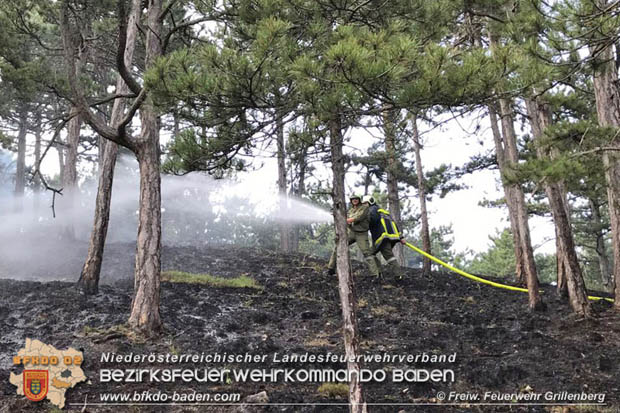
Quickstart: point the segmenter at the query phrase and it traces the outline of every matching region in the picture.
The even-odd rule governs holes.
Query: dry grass
[[[161,273],[161,280],[177,283],[202,284],[222,288],[250,288],[262,290],[263,288],[252,278],[246,275],[242,275],[234,278],[226,278],[218,277],[207,274],[199,274],[176,271],[165,271]]]

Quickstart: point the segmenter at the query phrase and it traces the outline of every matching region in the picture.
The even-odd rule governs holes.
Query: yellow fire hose
[[[524,292],[528,293],[528,290],[524,288],[516,287],[495,282],[484,279],[473,275],[452,266],[418,248],[408,242],[404,244],[414,251],[437,263],[454,272],[460,275],[469,279],[495,287],[509,290],[514,291]],[[597,301],[598,300],[604,300],[614,302],[614,300],[610,298],[594,296],[588,296],[588,299]]]

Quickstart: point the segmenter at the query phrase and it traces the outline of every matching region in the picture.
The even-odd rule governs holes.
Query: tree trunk
[[[337,248],[336,263],[339,289],[343,318],[343,329],[345,352],[348,359],[348,370],[358,372],[362,369],[361,363],[354,361],[359,353],[359,336],[356,316],[357,304],[354,287],[351,268],[347,233],[344,177],[345,173],[344,166],[342,128],[340,118],[338,114],[337,117],[329,121],[331,154],[333,177],[333,211],[336,234],[335,240]],[[350,413],[365,413],[367,409],[363,389],[359,380],[352,380],[349,386],[349,400],[351,404]]]
[[[101,151],[98,186],[95,204],[95,214],[93,228],[90,235],[88,253],[77,284],[79,289],[84,293],[88,295],[97,294],[100,275],[109,221],[111,200],[115,166],[118,152],[118,145],[113,142],[102,139],[101,143],[103,147]]]
[[[529,298],[529,306],[530,310],[539,310],[543,308],[543,304],[539,292],[539,286],[530,235],[528,220],[527,208],[523,191],[519,184],[515,182],[515,172],[518,162],[518,154],[516,133],[514,129],[512,109],[510,103],[505,99],[499,99],[503,141],[503,152],[504,156],[503,169],[500,165],[502,176],[502,180],[508,188],[506,199],[510,211],[511,205],[515,215],[517,224],[519,244],[522,252],[522,267],[525,272]]]
[[[592,311],[588,300],[583,277],[576,252],[571,227],[566,215],[560,190],[557,185],[551,184],[546,184],[545,189],[551,208],[556,229],[556,233],[559,237],[559,244],[558,259],[562,259],[564,265],[565,277],[569,299],[572,308],[575,313],[588,317],[592,316]]]
[[[565,261],[562,256],[556,253],[557,282],[556,291],[557,295],[562,298],[568,298],[568,290],[566,268]],[[562,249],[560,242],[560,234],[559,234],[556,225],[555,230],[556,242],[556,252]]]
[[[544,186],[549,201],[554,223],[558,249],[556,253],[558,258],[563,264],[570,303],[575,313],[588,317],[593,314],[589,303],[581,270],[575,248],[572,230],[567,211],[566,198],[561,189],[561,184],[546,180]],[[526,99],[526,105],[534,138],[537,142],[537,157],[542,161],[550,158],[546,150],[539,143],[544,137],[544,132],[551,122],[551,116],[547,105],[539,98],[535,101],[531,99]]]
[[[75,201],[77,194],[77,158],[81,126],[81,120],[79,114],[70,120],[67,125],[67,135],[64,172],[62,177],[63,197],[63,202],[68,216],[74,213]],[[67,222],[62,231],[63,237],[67,239],[75,239],[75,230],[72,222]],[[71,113],[75,112],[76,108],[71,108]]]
[[[596,241],[596,250],[602,281],[606,286],[610,286],[612,291],[614,290],[615,286],[613,283],[614,280],[611,274],[609,259],[607,255],[607,248],[605,244],[605,239],[604,237],[602,220],[599,206],[593,199],[589,199],[589,203],[592,216],[592,225],[595,229]]]
[[[110,140],[100,138],[99,175],[98,188],[96,197],[94,223],[90,236],[88,253],[78,281],[78,288],[88,295],[97,293],[109,221],[114,172],[118,153],[118,145]],[[133,60],[137,30],[137,24],[141,10],[141,0],[133,0],[131,12],[128,20],[127,39],[124,55],[125,66],[129,67]],[[125,104],[122,99],[116,99],[113,106],[110,123],[117,126],[122,120]],[[124,95],[129,89],[119,74],[117,80],[116,93]]]
[[[557,281],[556,293],[561,297],[565,298],[569,296],[568,290],[567,275],[568,268],[564,260],[559,261],[556,253],[557,277],[558,283]],[[572,227],[570,205],[568,201],[568,195],[564,183],[560,181],[557,185],[563,205],[565,206],[565,213],[568,220],[568,225]],[[549,153],[550,159],[558,159],[560,155],[559,149],[551,147]],[[556,252],[558,249],[558,235],[556,231]]]
[[[515,266],[516,270],[515,279],[518,284],[526,284],[524,256],[521,246],[517,214],[514,204],[508,201],[512,194],[510,186],[502,180],[502,184],[509,214],[509,218],[513,240],[515,256]],[[496,110],[493,104],[488,105],[490,122],[496,150],[496,158],[500,171],[506,170],[506,156],[503,139],[502,135],[497,125],[498,117]]]
[[[144,103],[141,112],[142,129],[141,140],[137,147],[137,156],[139,164],[140,178],[139,218],[135,266],[134,295],[129,323],[133,327],[148,334],[158,333],[161,329],[162,325],[159,309],[160,299],[161,246],[161,190],[159,148],[159,134],[157,118],[152,107],[147,108],[150,104]]]
[[[296,198],[301,199],[305,192],[305,181],[307,166],[307,159],[306,159],[308,147],[304,145],[300,152],[299,158],[298,175],[298,184],[296,189],[294,192]],[[292,229],[291,236],[291,251],[296,252],[299,250],[300,234],[302,225],[294,225]]]
[[[611,45],[605,45],[603,50],[598,50],[592,54],[597,56],[593,80],[597,112],[599,124],[604,127],[620,128],[620,91],[617,84],[618,80],[618,72],[614,63]],[[620,158],[616,152],[606,151],[602,155],[607,187],[608,203],[611,228],[613,252],[613,271],[615,286],[615,297],[614,308],[620,312],[620,190]],[[620,149],[620,139],[616,138],[610,145]]]
[[[528,218],[523,191],[519,187],[514,189],[514,200],[517,204],[519,232],[522,250],[524,253],[524,261],[526,273],[526,278],[528,293],[528,305],[530,310],[534,311],[543,310],[544,306],[539,290],[539,284],[535,264],[533,250],[531,244],[528,222]]]
[[[61,180],[64,175],[64,144],[61,139],[59,135],[56,140],[55,148],[56,148],[57,153],[58,157],[59,171],[59,176]]]
[[[425,182],[422,165],[421,154],[421,146],[419,142],[419,132],[417,126],[417,119],[416,115],[412,116],[413,137],[415,154],[416,168],[421,215],[421,230],[423,250],[429,254],[432,254],[431,249],[431,242],[429,225],[426,201]],[[431,270],[431,260],[425,257],[423,259],[423,274],[429,277]]]
[[[67,135],[65,159],[65,166],[62,181],[65,195],[68,195],[77,184],[77,157],[81,125],[80,115],[78,115],[69,120],[67,127]],[[72,108],[71,112],[75,112],[75,108]]]
[[[285,154],[284,127],[283,119],[277,119],[277,131],[276,135],[277,145],[278,182],[279,201],[279,205],[281,216],[288,217],[287,188]],[[280,250],[284,252],[291,252],[291,225],[285,219],[279,223],[280,231]]]
[[[74,211],[78,187],[77,168],[78,152],[82,119],[79,114],[70,119],[67,125],[67,136],[65,150],[65,165],[62,177],[63,197],[63,204],[70,217]],[[80,76],[82,68],[85,62],[86,54],[80,46],[75,63],[75,75]],[[75,239],[75,230],[72,222],[68,221],[64,226],[62,233],[63,237],[71,240]],[[79,113],[78,107],[72,106],[69,113]],[[83,28],[84,27],[80,27],[80,32]]]
[[[398,112],[388,109],[383,111],[383,126],[385,137],[385,147],[387,158],[387,166],[386,171],[387,179],[387,186],[389,210],[392,217],[399,225],[402,222],[401,217],[401,212],[398,185],[398,164],[396,142],[396,117]],[[399,265],[404,267],[404,254],[402,244],[398,243],[394,247],[393,251]]]
[[[25,171],[26,167],[25,163],[26,151],[26,141],[28,125],[27,124],[28,113],[26,107],[22,105],[20,108],[19,119],[19,129],[17,137],[17,142],[18,146],[16,167],[15,184],[14,195],[15,193],[15,206],[14,208],[16,212],[21,212],[23,209],[23,200],[25,189]]]
[[[142,105],[140,110],[141,132],[136,144],[136,155],[139,163],[140,183],[139,219],[137,241],[135,269],[134,295],[130,317],[128,321],[130,326],[149,335],[162,331],[162,324],[159,310],[160,298],[161,250],[161,189],[159,143],[159,123],[155,109],[150,97]],[[145,67],[148,69],[161,54],[160,36],[161,32],[161,22],[159,18],[162,8],[162,0],[149,0],[147,24]]]
[[[38,167],[41,161],[41,142],[42,136],[41,113],[37,110],[36,122],[35,129],[34,127],[35,141],[34,154],[35,158],[34,165]],[[35,211],[39,211],[38,210],[40,206],[41,186],[42,184],[40,176],[37,174],[34,178],[33,183],[34,201],[34,205]]]

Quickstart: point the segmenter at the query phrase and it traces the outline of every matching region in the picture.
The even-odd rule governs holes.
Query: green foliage
[[[190,134],[179,137],[179,148],[170,147],[175,159],[170,161],[171,169],[187,171],[186,166],[202,170],[253,146],[266,126],[274,123],[277,113],[293,113],[318,121],[322,126],[338,112],[344,128],[357,124],[366,115],[379,113],[386,105],[392,108],[424,109],[436,106],[454,106],[477,103],[487,98],[494,85],[516,69],[515,59],[494,59],[484,49],[455,47],[451,42],[454,26],[458,25],[462,11],[459,5],[446,2],[439,4],[419,0],[391,2],[390,7],[379,7],[373,2],[356,1],[341,6],[319,2],[263,0],[258,2],[244,1],[224,5],[236,18],[226,21],[226,30],[217,31],[217,38],[202,41],[163,57],[145,76],[145,82],[163,111],[171,111],[194,127],[202,128],[199,144]],[[436,177],[448,175],[445,170],[437,173]],[[444,184],[442,191],[454,189]]]
[[[458,169],[446,164],[441,164],[441,165],[425,173],[425,177],[426,193],[428,198],[434,194],[438,193],[440,198],[444,198],[449,193],[454,191],[461,190],[465,188],[463,184],[458,182],[457,179],[460,175]]]
[[[33,37],[26,33],[25,30],[32,30],[47,41],[52,30],[50,26],[45,24],[41,15],[43,7],[35,1],[25,1],[19,4],[2,0],[0,4],[0,58],[0,88],[3,98],[0,104],[0,119],[18,119],[17,112],[28,110],[30,105],[41,101],[47,88],[46,81],[50,81],[50,69],[53,60]]]
[[[452,225],[448,225],[435,228],[431,228],[430,232],[431,244],[431,249],[432,255],[447,263],[448,263],[460,269],[465,263],[467,252],[454,252],[453,248],[454,240]],[[422,256],[408,248],[404,248],[405,259],[409,266],[418,267],[422,267]],[[422,247],[422,241],[416,236],[411,236],[407,235],[407,241],[419,247]],[[444,271],[445,269],[432,261],[432,264],[435,270]]]
[[[490,248],[485,252],[477,253],[467,265],[466,270],[471,273],[483,276],[489,276],[513,280],[516,273],[516,265],[513,236],[511,230],[507,228],[489,237],[491,244]],[[540,282],[547,283],[557,280],[557,271],[555,255],[547,254],[535,254],[535,262],[538,275]]]
[[[571,210],[571,221],[573,228],[575,239],[575,243],[579,246],[577,251],[582,265],[583,274],[586,284],[589,288],[601,291],[606,291],[610,286],[612,268],[601,270],[601,261],[608,260],[608,265],[611,266],[612,262],[610,255],[612,250],[610,224],[608,210],[605,204],[600,204],[594,199],[589,199],[588,204],[576,203]]]
[[[11,144],[12,139],[11,138],[0,131],[0,148],[9,149]]]
[[[557,281],[557,257],[553,254],[545,254],[537,253],[534,258],[538,276],[540,282],[545,283],[549,283]]]
[[[176,136],[175,139],[170,141],[166,147],[167,156],[162,165],[163,173],[182,174],[193,171],[207,171],[217,175],[232,167],[237,171],[241,171],[245,168],[243,161],[227,155],[228,148],[236,143],[226,139],[210,139],[201,135],[195,129],[186,129]],[[243,146],[245,142],[236,142]]]
[[[317,224],[303,230],[300,238],[299,249],[301,253],[314,255],[328,259],[331,255],[334,244],[334,239],[335,237],[333,224]]]
[[[487,275],[502,278],[512,278],[516,272],[514,245],[512,233],[509,229],[505,229],[494,236],[490,236],[491,246],[486,252],[476,254],[468,267],[468,271],[474,274]]]

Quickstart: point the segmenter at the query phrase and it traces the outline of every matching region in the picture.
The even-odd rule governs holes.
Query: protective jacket
[[[373,246],[375,250],[379,250],[383,242],[389,242],[392,246],[403,238],[401,235],[397,225],[390,215],[388,211],[380,208],[376,205],[371,205],[368,210],[369,224]]]
[[[368,216],[369,210],[368,205],[364,204],[359,204],[356,206],[352,206],[349,210],[347,216],[354,219],[350,227],[352,231],[359,232],[367,232],[369,229],[369,214]]]
[[[364,204],[358,204],[358,206],[353,206],[348,210],[347,215],[348,218],[353,218],[353,222],[349,226],[347,232],[348,244],[350,245],[356,243],[364,256],[370,271],[373,275],[377,276],[379,273],[378,267],[375,261],[371,245],[369,245],[368,236],[369,225],[368,214],[368,205]],[[328,264],[328,269],[335,270],[336,266],[336,255],[337,249],[335,245]]]

